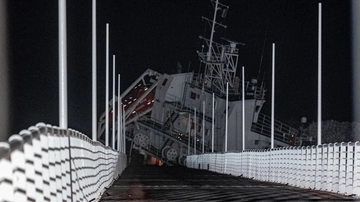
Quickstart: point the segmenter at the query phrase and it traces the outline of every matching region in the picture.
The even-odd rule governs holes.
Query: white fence
[[[187,156],[187,167],[191,168],[208,170],[216,172],[249,178],[256,180],[280,183],[303,188],[309,188],[319,190],[323,190],[348,195],[360,196],[360,142],[350,143],[339,143],[315,146],[278,148],[271,150],[251,150],[238,153],[211,153]]]
[[[126,166],[126,155],[103,145],[101,143],[93,141],[86,136],[76,131],[69,129],[61,129],[40,123],[20,132],[20,135],[12,135],[7,142],[0,142],[0,201],[13,201],[17,202],[26,201],[97,201],[106,188],[119,176]]]

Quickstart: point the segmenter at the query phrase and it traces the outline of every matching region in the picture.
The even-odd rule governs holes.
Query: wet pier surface
[[[101,199],[102,202],[115,201],[353,201],[352,197],[340,195],[332,193],[298,188],[275,183],[263,182],[256,181],[244,178],[214,173],[207,171],[190,169],[181,167],[177,167],[141,165],[134,165],[128,167],[123,173],[121,177],[105,192]]]

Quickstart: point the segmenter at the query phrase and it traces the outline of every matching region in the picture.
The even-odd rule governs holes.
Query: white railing
[[[126,167],[126,155],[112,149],[92,140],[79,132],[69,129],[62,129],[41,123],[20,132],[19,135],[12,135],[7,142],[0,142],[0,201],[13,201],[17,202],[24,201],[98,201],[106,187],[110,186]]]
[[[238,153],[211,153],[187,156],[186,163],[187,167],[191,168],[208,170],[216,172],[249,178],[256,180],[280,183],[303,188],[307,188],[332,192],[348,195],[360,196],[360,142],[350,143],[340,143],[321,145],[317,146],[276,148],[271,150],[251,150]]]

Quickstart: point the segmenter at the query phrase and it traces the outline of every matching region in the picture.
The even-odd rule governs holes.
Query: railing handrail
[[[126,166],[126,155],[115,150],[96,141],[92,141],[89,137],[73,129],[62,129],[55,126],[47,125],[42,122],[26,130],[22,130],[19,134],[12,135],[7,142],[0,142],[0,165],[2,172],[0,172],[0,201],[89,201],[93,200],[98,201],[105,189],[119,176]]]
[[[289,143],[289,142],[291,135],[296,135],[298,131],[294,128],[277,120],[274,120],[274,131],[275,139],[282,142]],[[260,112],[257,121],[252,123],[251,130],[255,132],[259,133],[262,135],[270,137],[271,133],[271,117],[261,113]]]
[[[249,178],[256,180],[280,183],[307,189],[312,189],[321,190],[360,197],[360,141],[355,142],[346,142],[307,146],[300,146],[284,147],[271,149],[247,150],[236,153],[232,152],[224,153],[210,153],[187,156],[186,163],[188,167],[198,169],[204,169],[216,172]]]

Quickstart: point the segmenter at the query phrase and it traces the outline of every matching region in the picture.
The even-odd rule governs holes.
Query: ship
[[[160,73],[149,68],[123,92],[120,97],[116,97],[114,107],[112,99],[109,103],[109,112],[105,112],[100,116],[98,124],[98,139],[103,139],[106,124],[105,119],[106,113],[110,114],[109,126],[112,126],[112,112],[117,113],[117,102],[121,101],[125,121],[127,148],[130,152],[136,150],[152,161],[173,164],[185,165],[186,155],[213,152],[242,151],[252,149],[269,149],[271,144],[271,118],[261,112],[265,102],[266,88],[265,82],[255,78],[245,82],[243,72],[239,72],[239,48],[246,44],[219,36],[215,36],[215,29],[223,29],[227,27],[216,19],[226,18],[229,7],[216,0],[211,0],[214,6],[214,15],[212,19],[201,17],[211,27],[209,36],[199,36],[199,40],[202,40],[204,45],[197,52],[202,71],[198,73],[192,72],[183,72],[181,64],[177,64],[177,72],[173,74]],[[275,120],[274,125],[274,147],[281,147],[297,144],[297,130],[287,125]]]

